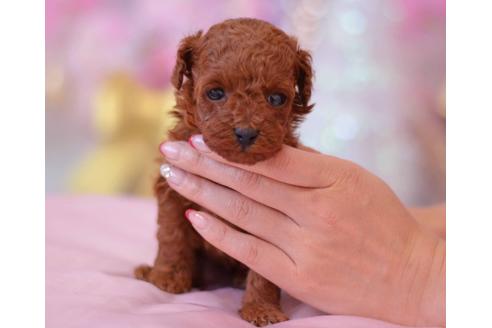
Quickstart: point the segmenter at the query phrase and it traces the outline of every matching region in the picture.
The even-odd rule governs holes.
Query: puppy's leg
[[[243,299],[243,305],[239,313],[243,319],[257,326],[265,326],[271,323],[275,323],[287,320],[289,319],[282,311],[280,307],[280,290],[278,287],[255,272],[251,270],[248,273],[245,293]]]
[[[183,198],[169,187],[163,178],[159,178],[155,186],[158,203],[158,217],[159,229],[157,234],[158,244],[158,252],[153,267],[147,266],[141,266],[136,268],[134,272],[136,278],[150,282],[162,290],[172,293],[182,293],[188,291],[192,288],[192,281],[195,270],[195,250],[197,246],[197,242],[196,233],[184,216],[184,212],[192,204]]]

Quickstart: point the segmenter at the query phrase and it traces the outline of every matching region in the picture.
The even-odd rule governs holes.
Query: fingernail
[[[190,138],[190,142],[194,148],[200,151],[204,152],[208,152],[210,151],[208,147],[205,143],[202,135],[195,135]]]
[[[189,145],[194,148],[196,147],[194,146],[192,140],[193,136],[191,136],[188,140]]]
[[[200,214],[196,211],[192,210],[189,210],[189,213],[187,210],[187,216],[188,220],[192,223],[192,225],[196,228],[202,229],[206,227],[207,221],[205,217]]]
[[[189,214],[190,216],[191,212],[193,212],[193,209],[187,209],[185,212],[185,218],[188,219],[189,219]]]
[[[179,156],[180,150],[178,145],[174,143],[166,142],[167,143],[163,143],[160,148],[162,153],[164,154],[166,158],[173,160],[175,160],[179,159]]]
[[[167,164],[163,164],[160,168],[160,172],[163,177],[168,181],[175,185],[180,185],[182,182],[184,178],[184,172],[181,170],[177,168]]]

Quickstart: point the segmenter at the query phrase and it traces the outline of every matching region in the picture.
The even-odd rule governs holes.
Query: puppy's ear
[[[306,51],[298,48],[297,52],[296,75],[296,86],[295,105],[297,114],[301,115],[306,114],[310,112],[314,105],[309,105],[309,101],[311,97],[312,87],[313,71],[311,65],[311,55]]]
[[[171,81],[174,87],[178,90],[182,87],[184,77],[192,79],[193,52],[196,48],[197,42],[200,38],[202,34],[202,31],[200,31],[195,34],[184,38],[180,43],[177,54],[176,63],[172,74]]]

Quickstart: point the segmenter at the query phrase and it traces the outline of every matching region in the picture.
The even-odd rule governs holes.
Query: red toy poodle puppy
[[[176,99],[175,115],[178,119],[177,125],[169,133],[169,140],[188,140],[193,134],[203,134],[205,143],[215,152],[227,160],[244,164],[253,164],[271,157],[285,144],[296,147],[299,141],[295,131],[305,114],[310,112],[313,106],[309,104],[312,86],[311,58],[308,52],[300,49],[297,41],[269,23],[254,19],[231,19],[212,26],[205,35],[201,31],[182,40],[177,55],[177,59],[172,78]],[[196,233],[189,222],[183,218],[188,207],[203,210],[171,189],[161,176],[154,185],[158,203],[158,251],[153,267],[141,266],[135,269],[135,276],[171,293],[181,293],[189,291],[193,287],[203,287],[204,263],[211,263],[236,281],[238,277],[246,278],[245,292],[242,307],[239,312],[242,318],[258,326],[283,321],[289,319],[281,310],[279,288],[261,276],[209,244]]]

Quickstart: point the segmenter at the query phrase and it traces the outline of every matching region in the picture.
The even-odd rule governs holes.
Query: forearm
[[[411,208],[409,209],[411,213],[417,221],[422,227],[438,236],[439,238],[446,239],[446,211],[445,204],[436,205],[436,206],[421,208]]]

